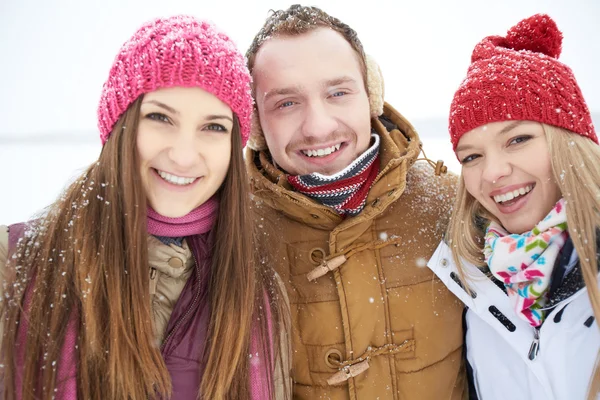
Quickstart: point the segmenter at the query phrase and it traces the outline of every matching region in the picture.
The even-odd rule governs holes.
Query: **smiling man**
[[[366,55],[354,30],[316,7],[295,6],[272,13],[246,53],[254,81],[255,119],[246,159],[254,195],[256,224],[265,262],[273,264],[285,283],[291,301],[294,395],[295,399],[460,399],[466,391],[461,356],[463,339],[461,319],[462,306],[425,266],[444,233],[455,194],[456,176],[440,175],[442,165],[435,170],[426,163],[417,163],[422,144],[410,123],[383,100],[383,80],[378,66]]]

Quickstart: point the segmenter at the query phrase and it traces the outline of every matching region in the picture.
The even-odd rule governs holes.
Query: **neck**
[[[155,211],[149,206],[147,212],[148,232],[153,235],[163,237],[182,237],[196,235],[205,233],[211,230],[216,220],[219,203],[215,196],[214,196],[186,215],[181,217],[173,218],[163,216]]]

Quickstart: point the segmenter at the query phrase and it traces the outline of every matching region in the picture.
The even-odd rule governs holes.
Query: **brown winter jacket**
[[[272,263],[286,285],[291,305],[293,332],[293,391],[295,399],[419,399],[460,399],[467,393],[461,354],[463,344],[462,305],[425,265],[443,236],[455,195],[456,175],[437,176],[427,163],[416,163],[421,143],[413,127],[387,103],[383,114],[398,127],[389,133],[379,119],[372,120],[372,127],[380,134],[380,172],[370,190],[364,210],[357,216],[343,219],[330,209],[292,190],[282,172],[276,169],[267,153],[247,149],[246,160],[255,202],[255,217],[262,245],[270,251],[268,262]]]

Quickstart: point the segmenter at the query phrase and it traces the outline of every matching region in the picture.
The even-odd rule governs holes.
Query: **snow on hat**
[[[598,143],[590,113],[571,68],[558,61],[562,48],[562,35],[553,19],[544,14],[538,14],[521,21],[509,30],[506,37],[496,36],[488,36],[474,47],[467,75],[454,95],[450,110],[449,129],[454,151],[461,136],[473,129],[492,122],[511,120],[526,120],[539,122],[563,128],[586,137]]]
[[[140,95],[160,89],[178,86],[185,87],[199,87],[213,94],[230,107],[239,120],[243,146],[249,137],[252,109],[252,100],[250,88],[251,79],[247,69],[244,56],[238,51],[232,40],[213,25],[190,16],[181,15],[168,18],[158,18],[146,23],[124,44],[116,57],[103,88],[98,109],[98,123],[102,145],[107,141],[116,122],[127,109]]]

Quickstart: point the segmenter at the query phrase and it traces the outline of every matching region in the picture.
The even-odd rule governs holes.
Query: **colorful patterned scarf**
[[[338,214],[354,216],[360,213],[365,205],[367,196],[373,182],[379,172],[379,148],[380,140],[379,135],[372,133],[373,144],[368,149],[345,169],[333,175],[328,176],[317,173],[302,175],[288,175],[287,179],[295,190],[335,210]]]
[[[528,322],[532,327],[537,327],[542,324],[544,316],[543,311],[546,301],[546,295],[555,261],[568,236],[565,203],[561,198],[548,215],[530,231],[522,234],[509,234],[497,222],[491,222],[486,231],[484,253],[486,262],[492,274],[505,284],[508,296],[517,315]]]

